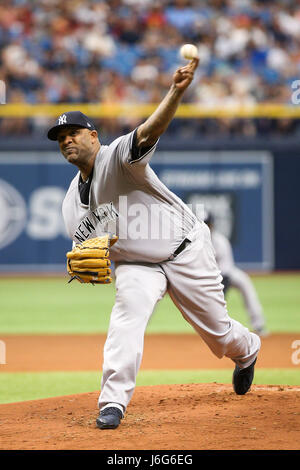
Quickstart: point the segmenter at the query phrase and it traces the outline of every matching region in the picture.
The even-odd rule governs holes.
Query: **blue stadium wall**
[[[300,237],[300,186],[299,182],[300,168],[300,151],[297,139],[279,139],[270,141],[254,139],[179,141],[165,137],[160,140],[156,155],[151,165],[164,183],[187,203],[201,218],[203,209],[213,211],[218,228],[231,239],[235,258],[239,266],[250,271],[295,270],[300,268],[300,253],[298,248]],[[38,272],[65,271],[65,252],[70,249],[70,241],[66,235],[61,216],[61,202],[70,181],[76,174],[76,168],[64,162],[55,145],[44,140],[23,139],[17,140],[7,138],[0,141],[0,272]]]

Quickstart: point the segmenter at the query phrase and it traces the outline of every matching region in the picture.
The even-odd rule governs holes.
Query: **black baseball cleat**
[[[255,359],[253,363],[249,366],[243,369],[236,365],[233,374],[232,382],[235,393],[239,395],[243,395],[247,393],[249,390],[251,386],[254,376],[254,367],[257,359]]]
[[[101,429],[114,429],[118,427],[123,416],[121,410],[115,407],[108,407],[101,411],[100,412],[99,416],[96,420],[97,427]]]

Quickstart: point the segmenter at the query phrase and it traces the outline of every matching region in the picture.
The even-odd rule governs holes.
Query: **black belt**
[[[174,252],[169,258],[168,260],[174,260],[186,247],[191,241],[187,238],[186,237]]]

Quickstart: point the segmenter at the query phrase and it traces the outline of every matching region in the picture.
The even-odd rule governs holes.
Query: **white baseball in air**
[[[192,44],[184,44],[180,49],[180,54],[182,58],[189,60],[191,60],[195,58],[198,58],[198,50],[196,46]]]

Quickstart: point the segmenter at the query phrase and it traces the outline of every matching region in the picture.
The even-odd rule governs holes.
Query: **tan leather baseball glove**
[[[103,284],[107,284],[112,282],[109,256],[109,248],[118,240],[118,236],[111,236],[107,234],[103,236],[90,239],[76,245],[71,251],[66,254],[67,258],[67,270],[71,278],[69,282],[73,281],[75,279],[82,283]]]

